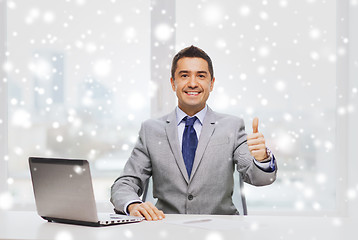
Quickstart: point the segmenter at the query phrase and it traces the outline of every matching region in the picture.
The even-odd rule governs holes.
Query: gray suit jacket
[[[234,116],[217,113],[208,108],[203,124],[194,161],[192,172],[190,178],[187,173],[179,144],[176,117],[175,111],[159,119],[152,119],[144,122],[139,133],[139,138],[125,167],[123,173],[114,183],[111,190],[111,201],[117,211],[122,212],[126,203],[133,200],[140,200],[139,196],[142,194],[147,179],[152,175],[153,183],[153,196],[158,199],[156,206],[165,213],[206,214],[239,214],[232,201],[233,185],[233,174],[235,167],[242,175],[245,182],[258,186],[271,184],[276,178],[277,165],[275,172],[266,172],[260,169],[254,162],[247,145],[247,137],[243,120]]]

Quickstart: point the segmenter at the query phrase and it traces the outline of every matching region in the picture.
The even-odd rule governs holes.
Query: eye
[[[186,74],[182,74],[181,76],[182,78],[186,78],[190,75]]]

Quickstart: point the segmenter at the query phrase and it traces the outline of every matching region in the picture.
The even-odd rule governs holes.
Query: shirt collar
[[[184,112],[177,106],[176,109],[176,115],[177,125],[179,125],[184,117],[189,116]],[[205,107],[200,111],[193,116],[195,116],[197,117],[201,125],[202,125],[208,108],[206,104]]]

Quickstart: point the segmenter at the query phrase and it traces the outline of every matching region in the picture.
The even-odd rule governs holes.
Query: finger
[[[156,208],[152,203],[148,201],[149,202],[142,203],[153,209],[154,208]]]
[[[254,138],[256,139],[251,139],[247,140],[248,147],[249,146],[263,144],[265,144],[265,139],[263,138]]]
[[[262,133],[258,132],[259,133],[255,133],[247,135],[247,140],[255,139],[264,138],[264,135]]]
[[[165,218],[165,214],[164,213],[162,210],[159,210],[160,213],[163,219]]]
[[[258,133],[258,125],[259,121],[257,117],[256,116],[253,120],[252,126],[253,130],[253,133]]]
[[[137,211],[141,212],[139,213],[143,215],[143,218],[144,216],[146,220],[151,221],[152,219],[152,218],[145,208],[143,206],[139,206]]]
[[[154,211],[160,221],[161,220],[164,218],[165,218],[163,211],[161,211],[156,208],[155,207]]]
[[[152,214],[152,218],[155,220],[159,220],[158,219],[161,220],[164,218],[165,218],[164,212],[160,210],[150,202],[145,202],[146,205],[151,209],[154,214],[153,216]],[[156,217],[157,219],[155,219]]]
[[[151,221],[149,220],[153,220],[152,219],[150,215],[147,210],[146,211],[145,205],[146,204],[142,203],[137,205],[132,209],[131,214],[132,215],[145,217],[145,219]],[[133,215],[132,213],[133,211]]]
[[[268,157],[265,149],[261,149],[263,150],[253,150],[251,153],[251,154],[257,161],[261,161],[266,159]]]
[[[151,209],[158,218],[161,219],[165,218],[164,212],[160,210],[150,202],[146,202],[146,203]]]
[[[150,216],[152,220],[158,220],[158,218],[155,212],[153,210],[155,209],[151,209],[154,207],[155,208],[151,203],[145,203],[144,202],[143,207]]]
[[[156,208],[156,206],[155,206],[150,202],[146,202],[145,205],[145,207],[147,211],[151,216],[153,220],[158,220],[158,219],[160,220],[164,218],[165,217],[163,212]]]
[[[265,150],[266,148],[265,144],[258,144],[250,146],[249,147],[250,152],[261,150]]]
[[[256,145],[248,146],[250,152],[254,151],[255,150],[262,150],[266,149],[266,148],[265,144],[258,144]]]
[[[137,210],[133,210],[135,211],[130,212],[131,217],[132,216],[143,217],[143,215]]]

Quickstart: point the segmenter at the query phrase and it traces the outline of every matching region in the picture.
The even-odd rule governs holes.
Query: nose
[[[198,82],[195,76],[191,76],[188,83],[188,87],[192,88],[196,88],[198,86]]]

